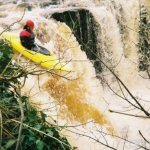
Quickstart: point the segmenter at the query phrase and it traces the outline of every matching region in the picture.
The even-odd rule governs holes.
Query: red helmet
[[[31,30],[35,29],[34,28],[34,22],[32,20],[28,20],[27,19],[26,24],[30,29]]]

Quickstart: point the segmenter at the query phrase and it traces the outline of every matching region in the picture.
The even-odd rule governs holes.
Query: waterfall
[[[26,11],[22,20],[11,27],[11,32],[15,32],[19,33],[23,26],[25,21],[29,18],[35,21],[35,29],[36,41],[50,50],[65,62],[69,62],[68,64],[71,69],[71,73],[67,74],[60,74],[66,78],[48,73],[40,75],[29,75],[22,90],[22,94],[30,97],[30,101],[33,105],[47,114],[47,121],[58,125],[71,126],[78,126],[75,128],[71,128],[63,131],[73,146],[77,146],[79,150],[105,150],[109,148],[100,143],[102,142],[115,148],[122,149],[124,144],[121,139],[109,135],[114,134],[121,137],[129,136],[127,138],[136,144],[128,143],[123,149],[130,150],[136,149],[138,143],[141,143],[141,138],[138,134],[139,129],[149,139],[149,120],[112,113],[108,110],[115,110],[121,112],[126,112],[143,115],[137,110],[132,108],[127,101],[124,101],[117,96],[123,93],[125,97],[134,103],[127,92],[121,86],[122,90],[120,90],[120,86],[115,78],[103,63],[99,62],[97,66],[92,62],[102,60],[121,80],[146,108],[149,109],[150,84],[145,71],[139,71],[139,45],[140,37],[139,33],[140,29],[140,5],[149,6],[149,0],[98,0],[90,1],[84,0],[80,1],[58,0],[59,5],[50,4],[46,2],[40,3],[38,1],[30,3],[31,11]],[[10,24],[22,17],[24,9],[22,5],[13,3],[0,6],[0,31],[2,31]],[[35,64],[27,59],[15,52],[13,58],[15,62],[27,67]],[[75,20],[70,23],[58,21],[60,14],[66,16],[71,12]],[[93,142],[92,138],[100,140],[99,144]],[[84,15],[86,16],[85,23],[82,28]],[[110,90],[109,85],[116,93],[116,94]],[[82,44],[84,40],[87,45],[83,46]],[[73,28],[79,25],[75,28],[77,32],[73,32]],[[36,70],[42,69],[39,65]],[[79,135],[73,133],[75,132],[81,133]],[[79,33],[79,37],[74,33]],[[79,136],[84,134],[89,136]],[[88,45],[90,48],[85,47]],[[148,101],[142,101],[141,99]]]

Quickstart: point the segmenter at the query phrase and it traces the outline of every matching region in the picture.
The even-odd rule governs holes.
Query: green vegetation
[[[5,69],[8,63],[9,65],[10,60],[11,62],[12,54],[12,50],[10,46],[2,40],[0,40],[0,72],[1,74],[3,70],[4,72],[4,67]],[[8,69],[7,70],[8,72]]]
[[[26,73],[20,67],[16,65],[11,63],[12,54],[12,50],[10,46],[6,43],[4,41],[0,41],[0,97],[0,144],[1,150],[16,150],[14,149],[23,150],[68,150],[72,149],[66,138],[60,135],[61,128],[50,124],[46,123],[46,114],[35,109],[28,101],[29,97],[24,96],[20,95],[20,83],[18,79],[21,77],[26,76]],[[22,129],[19,128],[22,124]],[[23,115],[21,114],[23,109]],[[18,148],[17,146],[18,143]]]

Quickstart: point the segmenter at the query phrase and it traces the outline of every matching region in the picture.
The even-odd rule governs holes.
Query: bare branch
[[[150,144],[150,143],[143,135],[139,129],[139,133],[144,140],[145,141],[149,144]]]
[[[1,35],[5,32],[10,30],[10,27],[17,23],[19,23],[23,18],[25,14],[26,10],[26,9],[25,7],[22,17],[20,19],[12,23],[1,32],[0,35]]]
[[[125,115],[129,116],[142,118],[149,119],[149,117],[148,116],[144,116],[131,114],[121,112],[117,111],[115,111],[110,109],[108,110],[112,113],[122,114],[120,115]]]
[[[88,135],[80,133],[77,133],[73,131],[69,130],[66,131],[69,131],[78,135],[89,138],[97,142],[98,143],[99,143],[104,146],[108,148],[113,150],[117,150],[117,149],[113,147],[101,142],[101,141],[98,140],[100,139],[96,139]]]

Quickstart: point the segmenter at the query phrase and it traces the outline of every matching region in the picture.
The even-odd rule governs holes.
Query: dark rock
[[[148,71],[150,67],[150,62],[149,64],[150,60],[150,22],[149,15],[150,15],[146,7],[145,6],[141,6],[140,19],[140,25],[139,36],[140,34],[139,43],[139,53],[141,54],[139,58],[139,69],[142,71]]]
[[[57,20],[57,21],[64,22],[72,29],[72,31],[80,45],[81,45],[81,49],[86,52],[87,56],[93,62],[97,73],[102,71],[102,68],[100,63],[97,59],[97,55],[99,55],[100,57],[99,51],[97,45],[98,39],[97,39],[99,31],[98,32],[98,27],[94,18],[91,13],[87,10],[83,9],[76,9],[78,10],[74,10],[66,11],[62,13],[54,13],[51,17]]]
[[[58,5],[59,3],[59,1],[57,0],[53,0],[49,1],[46,1],[39,4],[41,8],[47,7],[51,5]]]

